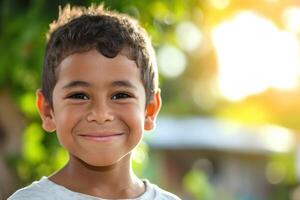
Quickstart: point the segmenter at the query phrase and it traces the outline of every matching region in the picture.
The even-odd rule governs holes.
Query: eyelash
[[[89,99],[89,96],[84,93],[75,93],[70,95],[66,98],[74,99],[87,100]]]
[[[113,100],[124,99],[133,98],[133,95],[129,94],[125,92],[119,92],[115,94],[110,98]],[[67,98],[72,99],[86,100],[90,99],[89,96],[84,93],[76,93],[72,94],[68,96],[67,97]]]
[[[125,92],[119,92],[115,94],[110,98],[113,100],[124,99],[133,98],[133,96],[132,95]]]

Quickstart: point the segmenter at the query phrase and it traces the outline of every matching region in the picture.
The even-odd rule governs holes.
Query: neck
[[[92,166],[75,157],[70,154],[70,159],[67,165],[61,170],[52,176],[51,175],[50,180],[67,188],[74,191],[94,196],[105,198],[132,198],[136,197],[140,195],[144,192],[144,185],[142,181],[134,174],[131,168],[131,163],[130,154],[129,154],[116,164],[108,166]]]

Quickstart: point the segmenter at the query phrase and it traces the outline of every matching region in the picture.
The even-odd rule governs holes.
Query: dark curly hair
[[[140,71],[143,84],[145,88],[146,96],[146,106],[148,104],[158,86],[157,67],[155,55],[149,37],[144,29],[140,26],[136,20],[124,14],[120,14],[116,12],[111,12],[103,9],[103,5],[96,6],[92,4],[89,8],[81,7],[73,7],[66,5],[63,9],[59,8],[59,15],[58,20],[53,22],[49,25],[50,29],[47,35],[48,42],[47,43],[43,67],[42,80],[42,92],[48,102],[52,105],[52,93],[57,81],[57,69],[62,60],[68,56],[75,53],[85,52],[94,49],[98,50],[101,54],[107,57],[112,58],[116,56],[125,48],[128,58],[135,61]]]

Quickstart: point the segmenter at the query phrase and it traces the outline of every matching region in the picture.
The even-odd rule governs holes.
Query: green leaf
[[[24,141],[23,146],[23,155],[25,160],[31,163],[36,163],[42,161],[46,156],[47,155],[46,150],[42,143],[42,140],[44,136],[44,133],[39,124],[35,123],[31,123],[25,130],[23,140]]]

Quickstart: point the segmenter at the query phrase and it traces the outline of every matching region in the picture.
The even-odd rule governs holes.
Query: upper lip
[[[104,137],[113,136],[120,135],[124,134],[122,132],[118,132],[104,131],[95,131],[97,132],[92,132],[80,133],[77,135],[81,136],[96,137]]]

